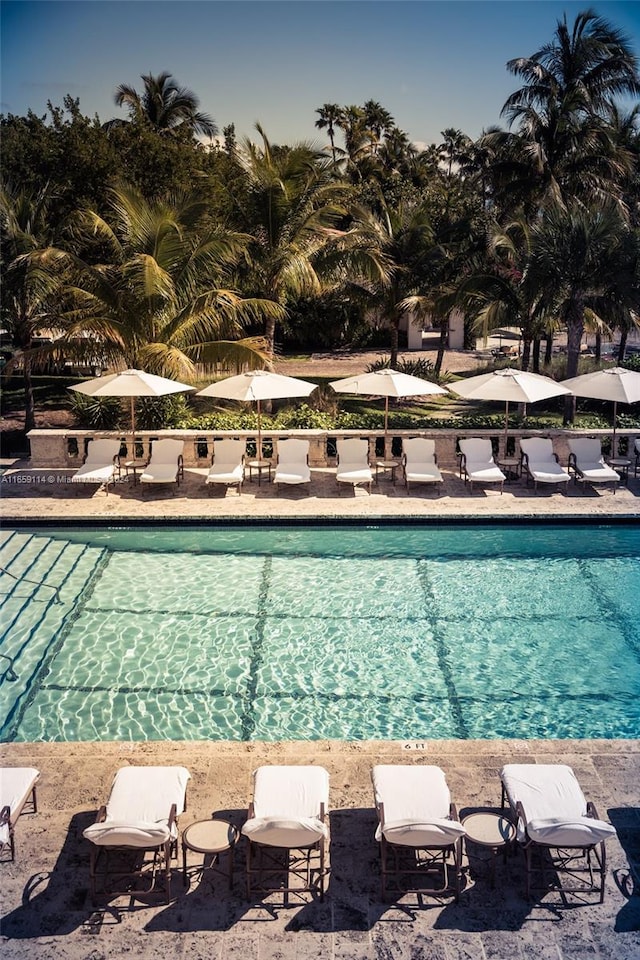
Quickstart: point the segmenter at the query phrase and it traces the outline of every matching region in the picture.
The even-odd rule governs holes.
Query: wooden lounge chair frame
[[[312,845],[303,847],[278,848],[247,839],[246,852],[246,864],[247,898],[252,901],[255,897],[279,893],[283,894],[285,907],[289,905],[289,895],[313,894],[318,896],[319,901],[324,901],[325,879],[327,874],[326,857],[326,839],[322,837]],[[321,804],[319,818],[324,823],[326,818],[325,806]],[[253,803],[248,807],[248,820],[254,817]],[[282,880],[283,876],[287,876],[287,885],[283,885]]]
[[[33,771],[36,775],[31,788],[27,790],[20,802],[11,810],[9,805],[4,805],[0,811],[0,825],[8,825],[8,845],[10,853],[10,859],[2,862],[15,862],[15,829],[18,819],[24,814],[34,814],[38,812],[37,803],[37,793],[36,789],[39,772]]]
[[[170,903],[171,893],[171,861],[177,859],[178,841],[177,836],[154,847],[143,848],[123,845],[110,847],[92,844],[90,854],[90,892],[93,905],[97,905],[99,897],[142,896],[155,892],[160,881],[164,886],[166,903]],[[177,825],[176,805],[172,804],[168,821],[170,829]],[[106,806],[102,805],[99,811],[95,823],[105,822],[106,814]],[[139,886],[134,885],[137,880],[145,882]],[[123,860],[129,859],[129,863],[123,867]]]
[[[107,845],[90,842],[90,891],[92,903],[97,906],[99,897],[144,896],[155,892],[161,882],[164,887],[166,904],[171,900],[171,861],[178,858],[177,804],[171,803],[167,820],[169,836],[166,840],[154,845],[144,846],[121,844]],[[107,819],[107,805],[103,803],[98,812],[95,824],[105,823]],[[187,811],[187,789],[185,784],[183,811]]]
[[[455,903],[459,900],[462,878],[462,837],[446,845],[434,847],[414,847],[390,843],[382,833],[380,840],[381,887],[382,899],[387,900],[390,896],[391,891],[432,896],[454,895]],[[414,886],[405,882],[409,878],[419,877],[423,879],[428,876],[435,876],[441,878],[441,887],[427,887],[423,884]],[[460,822],[456,805],[452,802],[449,808],[449,820]],[[384,825],[384,804],[380,803],[376,808],[380,825]],[[448,880],[451,871],[453,880]]]
[[[260,841],[255,835],[245,834],[246,846],[246,878],[248,899],[282,893],[284,907],[289,906],[292,893],[297,899],[305,893],[324,901],[325,882],[328,871],[326,850],[327,844],[326,836],[322,835],[312,843],[295,846],[280,846]],[[320,824],[326,824],[326,804],[318,797],[318,807],[313,818]],[[254,799],[248,805],[247,824],[256,817],[256,805]],[[272,815],[265,819],[277,822],[279,817]],[[328,775],[323,768],[319,768],[326,778],[328,787]],[[283,812],[284,819],[289,822],[289,817]]]
[[[583,894],[597,892],[600,904],[604,901],[606,870],[606,852],[604,840],[584,847],[561,847],[531,839],[527,832],[527,818],[521,802],[517,801],[514,809],[510,804],[504,782],[501,793],[501,805],[503,809],[509,806],[516,819],[521,821],[525,834],[525,839],[516,841],[524,852],[526,869],[525,892],[526,898],[530,900],[533,891],[547,891],[554,889],[562,894],[569,893]],[[595,820],[600,820],[594,802],[587,801],[587,816]],[[568,883],[562,883],[558,880],[559,875],[568,877]]]
[[[183,452],[179,453],[175,461],[176,469],[175,477],[161,480],[145,480],[144,476],[148,466],[153,465],[154,453],[154,448],[158,444],[176,444],[176,450],[178,444],[182,444],[182,450],[184,445],[182,441],[178,441],[168,438],[163,440],[156,440],[152,445],[151,452],[149,457],[140,476],[140,483],[145,484],[150,486],[165,483],[176,483],[177,487],[184,478],[184,467]],[[167,465],[173,466],[173,461],[166,460]]]

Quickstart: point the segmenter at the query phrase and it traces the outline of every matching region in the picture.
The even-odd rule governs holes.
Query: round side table
[[[221,819],[211,819],[194,822],[184,830],[182,837],[183,865],[183,880],[186,887],[188,882],[187,867],[187,851],[203,854],[204,860],[201,873],[207,865],[207,857],[211,857],[210,869],[221,874],[227,878],[230,890],[233,882],[233,859],[234,849],[239,837],[239,831],[233,824]],[[227,855],[226,870],[219,865],[223,854]]]
[[[470,842],[489,849],[490,853],[489,864],[491,887],[495,885],[495,874],[496,858],[499,850],[502,850],[505,863],[508,848],[516,838],[516,829],[514,823],[502,813],[483,811],[468,815],[461,821],[466,831],[466,843]]]

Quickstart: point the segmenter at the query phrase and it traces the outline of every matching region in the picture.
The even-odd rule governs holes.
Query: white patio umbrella
[[[447,394],[447,390],[432,382],[419,378],[388,368],[361,374],[335,381],[330,382],[330,386],[337,392],[358,395],[383,396],[385,400],[385,419],[384,423],[385,445],[388,432],[388,420],[389,398],[395,398]]]
[[[616,451],[617,403],[623,403],[632,404],[640,401],[640,373],[625,368],[615,367],[591,372],[562,382],[575,396],[593,399],[612,401],[614,405],[613,414],[613,428],[611,456],[616,457]]]
[[[463,398],[471,400],[504,401],[506,405],[505,413],[504,448],[506,453],[508,430],[509,402],[529,403],[571,393],[570,389],[548,377],[512,368],[505,368],[459,381],[450,385],[450,390]]]
[[[132,442],[132,453],[135,458],[135,399],[139,397],[157,397],[194,390],[195,388],[170,379],[161,377],[140,370],[132,369],[121,372],[100,377],[69,387],[69,389],[94,397],[115,397],[130,398],[130,407]]]
[[[258,423],[257,459],[261,460],[261,401],[266,400],[291,398],[308,396],[318,385],[301,379],[278,374],[265,370],[255,370],[245,372],[211,384],[198,392],[195,396],[203,396],[234,400],[242,402],[256,402]]]

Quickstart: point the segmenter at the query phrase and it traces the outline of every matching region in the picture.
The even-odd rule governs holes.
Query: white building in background
[[[409,350],[424,350],[423,342],[424,338],[427,334],[432,343],[434,334],[439,336],[440,331],[438,327],[434,328],[431,324],[428,317],[414,321],[407,315],[401,322],[400,328],[407,331],[407,346]],[[455,309],[449,314],[448,323],[448,333],[447,344],[449,349],[464,349],[464,316],[459,310]]]

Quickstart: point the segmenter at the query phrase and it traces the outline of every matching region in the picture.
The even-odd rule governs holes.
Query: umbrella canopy
[[[258,430],[257,457],[261,460],[261,400],[282,399],[308,396],[318,385],[301,379],[277,374],[267,370],[256,370],[242,373],[211,384],[200,391],[196,395],[247,402],[257,402]]]
[[[451,385],[450,390],[465,399],[503,401],[506,403],[504,441],[506,450],[508,430],[509,402],[529,403],[571,393],[570,389],[548,377],[512,368],[506,368],[459,381]]]
[[[393,370],[389,368],[366,373],[331,382],[330,386],[337,392],[361,395],[383,396],[385,400],[385,423],[384,430],[386,439],[388,429],[388,416],[389,398],[396,398],[442,394],[446,394],[447,390],[432,382]]]
[[[576,396],[593,399],[612,401],[614,405],[613,419],[612,456],[616,456],[615,444],[617,420],[617,406],[619,402],[630,404],[640,402],[640,373],[625,368],[615,367],[595,371],[564,381],[563,384]]]
[[[133,453],[135,457],[135,397],[158,397],[181,392],[190,391],[195,388],[170,379],[161,377],[138,370],[132,369],[82,382],[68,388],[81,393],[96,397],[117,397],[130,398],[130,407]]]

